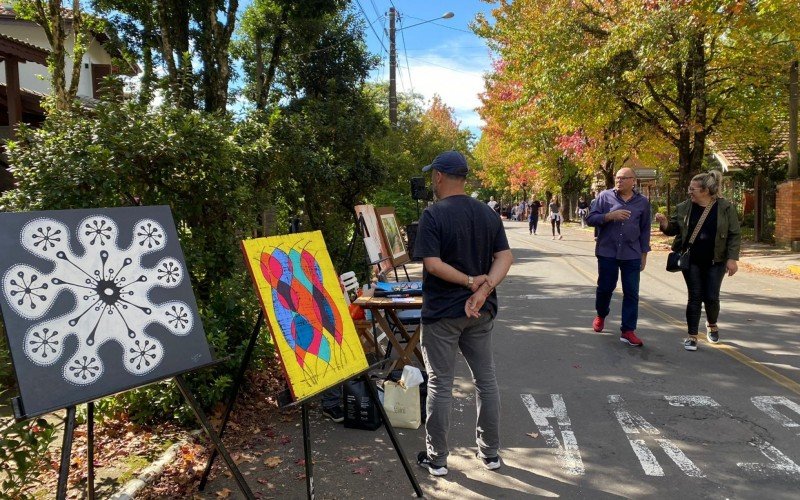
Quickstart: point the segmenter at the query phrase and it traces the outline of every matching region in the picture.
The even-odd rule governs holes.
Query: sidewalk
[[[742,245],[740,256],[740,262],[757,270],[764,270],[777,272],[783,275],[790,275],[796,278],[800,279],[800,253],[792,252],[788,250],[761,243],[754,243],[744,241]]]
[[[800,253],[762,243],[755,243],[743,239],[740,254],[739,267],[756,272],[762,272],[800,279]],[[653,251],[669,251],[673,237],[664,236],[658,229],[653,229],[651,233],[651,246]],[[579,227],[576,223],[573,227]]]

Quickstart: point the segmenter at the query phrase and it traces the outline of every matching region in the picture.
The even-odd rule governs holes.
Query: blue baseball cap
[[[427,172],[432,169],[435,169],[443,173],[453,175],[466,177],[469,170],[465,157],[459,152],[454,150],[450,150],[440,154],[434,159],[432,163],[422,168],[422,172]]]

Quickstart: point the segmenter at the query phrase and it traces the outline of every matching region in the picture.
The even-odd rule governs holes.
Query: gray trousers
[[[426,447],[428,456],[435,466],[446,466],[449,450],[447,440],[449,430],[456,352],[460,348],[470,368],[476,389],[477,403],[476,441],[480,457],[494,457],[498,455],[499,440],[500,399],[494,364],[491,336],[494,321],[488,313],[483,312],[481,318],[463,318],[441,319],[433,324],[423,324],[420,343],[429,379],[427,396]]]

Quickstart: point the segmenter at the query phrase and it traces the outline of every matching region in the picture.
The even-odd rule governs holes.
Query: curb
[[[112,500],[131,500],[135,499],[138,492],[161,475],[166,465],[173,461],[181,447],[190,443],[186,438],[172,445],[164,452],[160,458],[142,470],[138,477],[130,480],[124,485],[119,490],[109,497]],[[199,436],[202,432],[199,430],[194,430],[189,433],[192,438]]]

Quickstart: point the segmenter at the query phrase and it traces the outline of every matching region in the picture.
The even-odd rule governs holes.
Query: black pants
[[[557,219],[551,218],[551,221],[552,233],[554,237],[557,229],[559,235],[561,234],[560,227],[560,223],[561,225],[560,219]]]
[[[534,217],[529,217],[529,232],[534,234],[537,230],[538,222],[538,215]]]
[[[692,263],[689,269],[682,272],[687,285],[688,299],[686,310],[686,321],[689,335],[697,335],[701,314],[701,305],[705,305],[706,318],[709,324],[717,324],[720,308],[719,298],[721,285],[726,271],[725,261],[711,265],[700,266]]]

